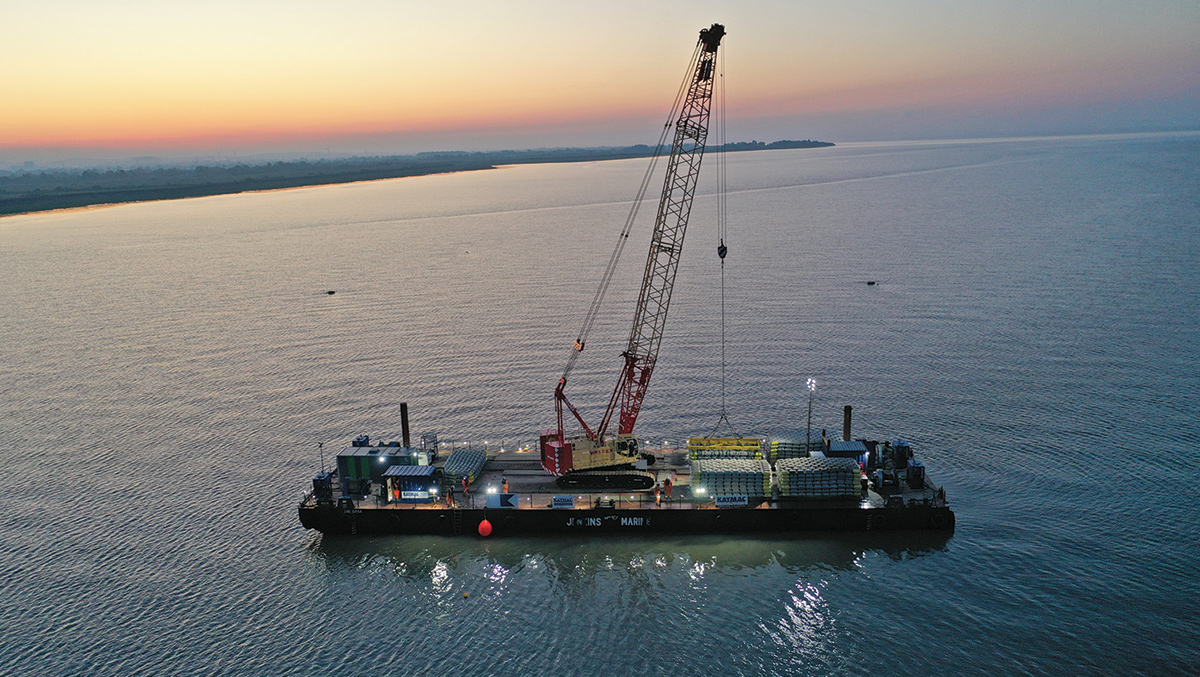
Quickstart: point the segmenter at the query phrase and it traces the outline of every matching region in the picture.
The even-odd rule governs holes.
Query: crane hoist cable
[[[586,341],[597,318],[605,296],[614,276],[619,260],[624,249],[659,160],[671,131],[671,127],[679,112],[689,85],[690,74],[685,76],[680,85],[641,183],[595,294],[586,314],[582,327],[573,345],[561,378],[563,382],[569,376],[578,357],[586,345]],[[695,61],[702,45],[697,44],[690,61]]]
[[[725,304],[725,259],[729,249],[726,244],[727,228],[727,209],[726,108],[725,55],[727,48],[718,55],[720,63],[717,83],[719,87],[716,97],[716,122],[714,126],[717,137],[717,231],[718,242],[717,251],[720,264],[720,341],[721,363],[720,375],[721,389],[721,403],[720,414],[716,424],[707,437],[713,437],[723,424],[728,427],[734,437],[741,437],[729,420],[726,403],[726,327]]]

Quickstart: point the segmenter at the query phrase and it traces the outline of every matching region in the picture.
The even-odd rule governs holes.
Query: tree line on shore
[[[645,144],[626,147],[545,149],[536,150],[469,152],[461,151],[429,152],[403,156],[368,157],[186,166],[139,167],[124,169],[67,169],[0,172],[0,215],[124,202],[157,200],[383,179],[494,168],[499,165],[591,161],[651,156],[655,149]],[[725,144],[724,151],[742,151],[833,146],[833,143],[805,140],[766,142],[753,141]]]

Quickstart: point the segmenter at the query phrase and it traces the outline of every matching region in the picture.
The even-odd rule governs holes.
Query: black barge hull
[[[776,507],[768,509],[660,509],[612,508],[559,510],[543,509],[406,509],[350,508],[327,504],[315,505],[300,505],[299,518],[304,527],[332,534],[417,535],[478,535],[480,525],[485,519],[491,524],[491,536],[520,535],[610,533],[639,534],[729,534],[801,532],[910,531],[918,530],[950,532],[954,529],[955,515],[948,507],[906,506],[902,508],[824,507]]]

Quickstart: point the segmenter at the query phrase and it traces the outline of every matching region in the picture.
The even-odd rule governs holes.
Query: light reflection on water
[[[791,656],[781,664],[764,664],[762,651],[745,653],[732,661],[734,672],[771,672],[786,664],[798,668],[828,659],[820,654],[837,648],[841,631],[824,591],[831,582],[859,576],[888,562],[911,562],[945,553],[952,539],[945,535],[860,534],[848,537],[814,535],[806,539],[699,537],[671,539],[634,538],[561,540],[534,538],[499,539],[416,537],[373,538],[313,537],[308,545],[310,571],[339,581],[339,590],[364,589],[362,594],[378,600],[420,600],[419,605],[379,609],[380,624],[400,623],[445,628],[451,623],[473,637],[477,633],[533,650],[533,643],[569,641],[561,637],[591,637],[580,659],[611,661],[591,643],[611,633],[629,633],[627,623],[634,622],[651,636],[693,637],[694,641],[676,642],[696,663],[681,672],[694,675],[715,660],[725,665],[731,660],[717,639],[726,634],[759,647],[773,646]],[[502,618],[555,627],[552,632],[480,625]],[[640,660],[652,660],[656,646],[652,641]]]
[[[822,660],[831,648],[826,644],[832,622],[832,615],[822,594],[824,581],[811,582],[800,580],[789,594],[789,603],[785,609],[785,617],[779,619],[773,626],[763,625],[770,638],[793,655],[792,661],[803,663]]]
[[[379,568],[390,570],[405,578],[446,583],[450,571],[475,566],[488,581],[501,584],[514,572],[567,572],[585,579],[612,572],[642,575],[676,567],[698,582],[714,574],[769,568],[795,572],[817,569],[825,571],[857,571],[868,558],[884,558],[898,562],[945,552],[953,536],[943,533],[886,534],[812,535],[800,540],[778,537],[743,539],[718,536],[681,539],[642,538],[557,540],[515,538],[483,540],[472,537],[385,537],[365,538],[314,535],[308,546],[310,566],[329,572],[353,569],[368,572]]]

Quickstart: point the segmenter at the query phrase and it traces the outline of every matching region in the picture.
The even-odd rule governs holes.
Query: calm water
[[[8,487],[0,496],[0,672],[20,675],[567,674],[1182,674],[1199,672],[1200,481],[1200,135],[879,144],[731,155],[727,284],[729,413],[737,433],[793,434],[804,427],[806,377],[816,377],[815,426],[838,429],[842,404],[854,404],[856,434],[909,437],[958,512],[954,537],[695,538],[640,540],[325,538],[298,525],[295,503],[318,464],[317,442],[336,448],[356,434],[397,435],[399,401],[410,402],[414,431],[474,445],[513,446],[553,422],[552,389],[644,167],[643,161],[515,167],[486,172],[0,218],[0,445]],[[720,412],[719,289],[711,187],[701,183],[658,369],[638,429],[648,439],[674,440],[713,429]],[[616,375],[650,230],[642,224],[568,392],[594,418]]]

